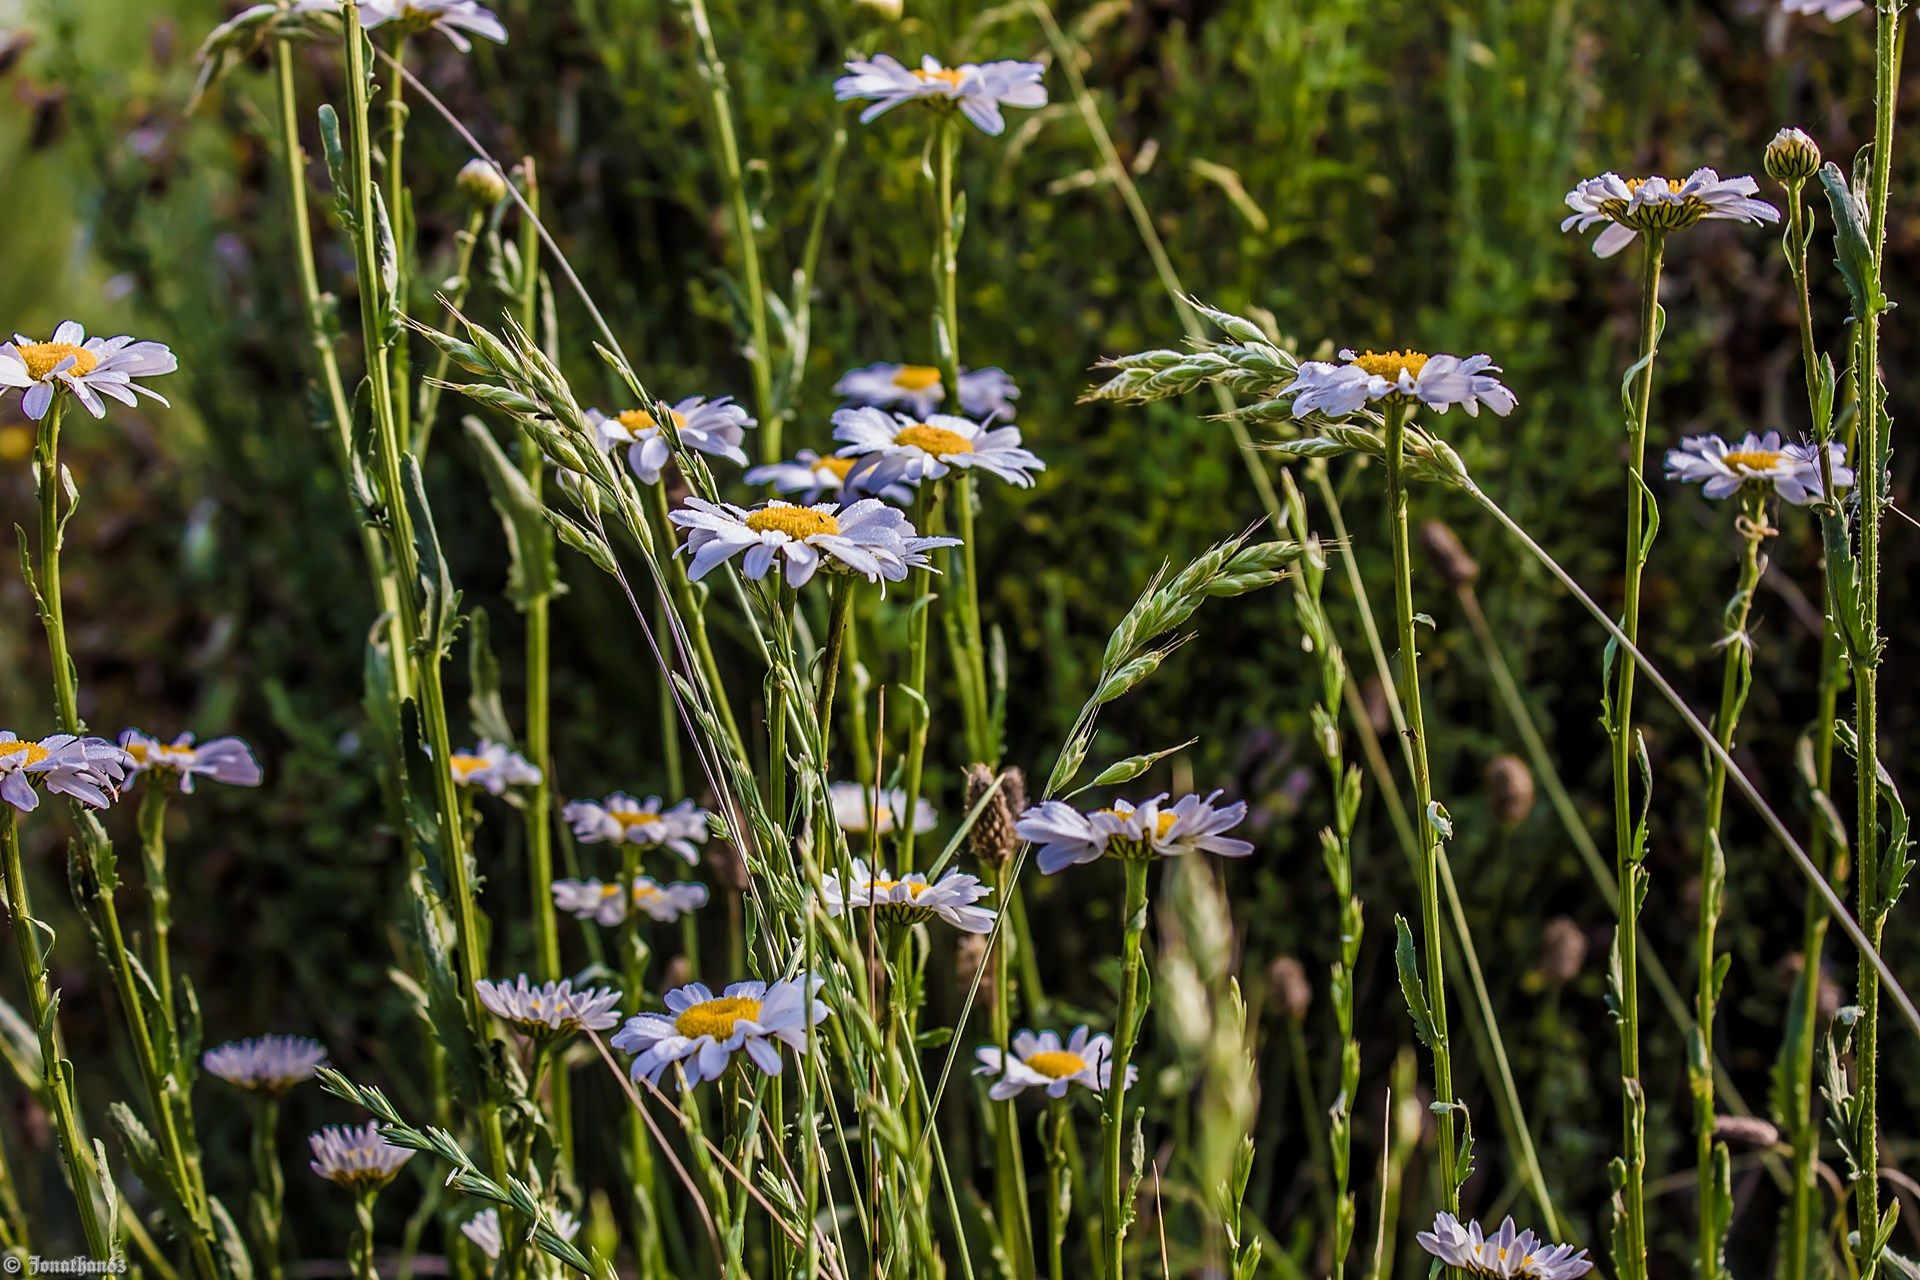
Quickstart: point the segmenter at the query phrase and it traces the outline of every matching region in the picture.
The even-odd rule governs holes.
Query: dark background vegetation
[[[192,47],[231,7],[206,0],[68,0],[1,6],[0,317],[31,334],[67,318],[170,342],[182,357],[171,409],[71,422],[68,457],[85,492],[69,555],[70,618],[93,727],[243,733],[270,773],[263,792],[196,796],[176,843],[178,938],[214,1040],[276,1028],[317,1033],[357,1075],[417,1098],[418,1024],[389,980],[400,853],[380,826],[374,761],[356,747],[368,605],[344,495],[308,407],[266,82],[250,65],[188,117]],[[1770,0],[1115,0],[1062,6],[1094,89],[1188,288],[1225,309],[1264,308],[1304,349],[1351,344],[1494,353],[1522,400],[1513,418],[1444,421],[1475,475],[1604,601],[1618,575],[1622,441],[1616,385],[1634,344],[1636,258],[1604,262],[1557,228],[1563,191],[1598,170],[1758,172],[1762,146],[1781,123],[1803,124],[1844,166],[1869,123],[1870,23],[1785,23]],[[1111,626],[1152,571],[1258,519],[1259,505],[1210,399],[1138,409],[1075,405],[1100,356],[1177,343],[1181,327],[1054,71],[1055,105],[964,151],[963,351],[1019,378],[1022,430],[1050,467],[1030,494],[993,488],[981,555],[990,609],[1012,651],[1011,758],[1043,774]],[[724,293],[731,255],[684,29],[664,0],[507,0],[511,45],[461,59],[435,39],[418,71],[498,154],[538,158],[551,227],[658,394],[747,393]],[[1429,574],[1418,602],[1438,626],[1426,650],[1438,790],[1459,824],[1452,856],[1550,1182],[1589,1243],[1603,1240],[1604,1160],[1618,1146],[1613,1036],[1602,999],[1610,913],[1545,804],[1509,831],[1489,814],[1483,771],[1518,743],[1451,592]],[[1327,812],[1323,775],[1303,727],[1317,684],[1282,589],[1204,612],[1204,635],[1107,722],[1108,759],[1198,735],[1190,775],[1255,801],[1259,855],[1231,871],[1252,988],[1280,952],[1304,958],[1318,996],[1305,1028],[1323,1108],[1334,1040],[1323,1000],[1331,908],[1314,837]],[[1692,432],[1804,427],[1790,286],[1772,230],[1718,224],[1679,236],[1671,250],[1654,448]],[[890,116],[852,134],[822,257],[811,368],[789,446],[826,445],[835,376],[868,360],[928,358],[918,130]],[[713,0],[778,285],[794,265],[835,106],[828,87],[843,48],[944,53],[945,0],[875,30],[837,4]],[[1589,824],[1609,851],[1598,632],[1508,541],[1454,499],[1422,494],[1481,561],[1480,598]],[[558,767],[570,794],[660,785],[656,677],[622,601],[575,560],[556,616]],[[1737,802],[1729,820],[1731,977],[1720,1044],[1742,1092],[1763,1113],[1805,886]],[[1819,565],[1810,523],[1786,511],[1759,604],[1757,675],[1739,756],[1779,807],[1806,822],[1791,752],[1813,710]],[[1647,587],[1646,642],[1699,706],[1717,689],[1719,615],[1736,563],[1727,510],[1661,485],[1665,519]],[[1371,784],[1357,851],[1370,931],[1359,981],[1365,1055],[1357,1158],[1365,1240],[1387,1065],[1410,1036],[1385,943],[1413,888]],[[1648,707],[1657,790],[1649,945],[1689,984],[1699,753],[1669,715]],[[491,610],[507,671],[517,668],[498,526],[456,433],[445,431],[428,477],[461,586]],[[1097,871],[1030,887],[1044,963],[1072,999],[1098,1011],[1116,890]],[[1265,1062],[1260,1220],[1285,1242],[1314,1218],[1307,1115],[1277,1048]],[[1652,1171],[1665,1247],[1692,1230],[1683,1043],[1651,1004]],[[97,1103],[125,1087],[103,983],[73,922],[58,974],[86,1094]],[[1912,526],[1895,519],[1887,537],[1886,741],[1896,777],[1913,730]],[[38,734],[49,716],[41,642],[25,592],[10,574],[0,586],[0,724]],[[418,110],[409,156],[424,253],[443,263],[460,218],[451,177],[467,156],[442,122]],[[499,965],[527,957],[511,822],[482,835]],[[1520,1204],[1486,1080],[1466,1053],[1462,1089],[1479,1116],[1481,1208]],[[1372,472],[1336,471],[1361,563],[1385,602],[1386,550]],[[1024,7],[965,4],[975,56],[1034,56],[1045,44]],[[13,397],[0,407],[0,504],[7,523],[30,521],[27,437]],[[1886,1040],[1894,1160],[1908,1154],[1916,1045],[1897,1024]],[[1766,1253],[1777,1193],[1742,1164],[1735,1264]],[[612,394],[575,299],[558,300],[566,364],[586,400]],[[1897,160],[1889,292],[1908,296],[1916,257],[1909,151]],[[216,1182],[241,1176],[239,1116],[204,1085]],[[1592,945],[1570,982],[1539,959],[1544,925],[1568,916]],[[1895,313],[1887,341],[1895,423],[1913,396],[1911,326]],[[305,1222],[339,1206],[301,1175],[292,1179],[295,1232],[316,1253],[338,1242]],[[304,53],[303,119],[338,88],[333,50]],[[1328,589],[1357,676],[1369,667],[1350,597],[1336,572]],[[1816,279],[1823,342],[1839,353],[1842,295],[1832,271]],[[33,829],[46,903],[61,899],[55,823]],[[351,299],[351,257],[324,227],[323,278]],[[12,1143],[47,1140],[10,1090],[0,1121]],[[1888,938],[1897,970],[1920,980],[1910,933],[1896,918]],[[338,1104],[308,1093],[294,1124],[344,1118]],[[1905,505],[1914,454],[1895,448],[1894,501]],[[1827,969],[1844,1001],[1852,960],[1835,945]],[[491,321],[500,299],[482,283],[471,309]],[[957,805],[957,773],[937,778],[945,808]]]

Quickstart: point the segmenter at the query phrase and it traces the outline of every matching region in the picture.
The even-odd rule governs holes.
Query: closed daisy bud
[[[1513,754],[1502,754],[1492,758],[1486,767],[1485,780],[1490,805],[1495,818],[1504,829],[1512,830],[1522,824],[1531,813],[1535,799],[1535,782],[1526,764]]]
[[[1476,581],[1479,573],[1479,565],[1448,525],[1436,518],[1423,521],[1420,531],[1422,541],[1436,569],[1451,588],[1458,588],[1470,585]]]
[[[1795,185],[1813,177],[1819,171],[1823,159],[1821,149],[1812,137],[1798,128],[1786,127],[1780,130],[1766,147],[1764,158],[1764,169],[1769,177],[1784,185]]]
[[[1009,769],[1000,774],[1001,784],[981,810],[969,832],[969,848],[981,862],[990,865],[1003,865],[1011,860],[1021,842],[1015,830],[1016,815],[1022,810],[1013,803],[1015,791],[1024,801],[1024,782],[1017,769]],[[972,812],[995,783],[995,776],[987,766],[977,763],[967,767],[966,788],[968,811]]]
[[[1268,980],[1273,998],[1288,1020],[1296,1023],[1304,1021],[1311,1006],[1312,990],[1303,965],[1297,958],[1283,954],[1274,960],[1268,969]]]
[[[456,179],[456,188],[461,197],[476,211],[484,212],[492,210],[507,195],[508,187],[506,179],[492,163],[476,158],[468,162],[459,172]]]
[[[1542,933],[1539,966],[1542,975],[1548,984],[1558,987],[1571,983],[1584,968],[1588,956],[1589,944],[1585,932],[1571,919],[1561,916],[1548,920]]]
[[[1780,1134],[1776,1126],[1762,1118],[1749,1116],[1717,1115],[1714,1122],[1714,1136],[1732,1145],[1736,1144],[1757,1149],[1771,1148],[1780,1142]]]

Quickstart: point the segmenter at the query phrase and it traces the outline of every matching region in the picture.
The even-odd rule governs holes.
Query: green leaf
[[[474,447],[494,510],[501,518],[509,553],[507,597],[523,612],[539,599],[549,598],[556,593],[557,569],[553,554],[553,538],[543,504],[520,469],[507,457],[483,422],[469,415],[461,423]]]
[[[403,460],[406,505],[412,519],[414,540],[423,595],[420,620],[420,641],[427,651],[444,657],[449,652],[459,621],[460,594],[455,587],[441,549],[417,458],[408,453]]]
[[[1886,300],[1879,290],[1873,250],[1869,244],[1861,204],[1838,167],[1829,161],[1821,169],[1819,179],[1826,192],[1833,215],[1836,262],[1852,299],[1856,319],[1870,319],[1886,309]]]
[[[1409,925],[1404,916],[1395,915],[1396,938],[1395,962],[1403,995],[1413,1022],[1416,1034],[1422,1044],[1432,1048],[1436,1045],[1437,1035],[1430,1008],[1419,971],[1417,953]]]

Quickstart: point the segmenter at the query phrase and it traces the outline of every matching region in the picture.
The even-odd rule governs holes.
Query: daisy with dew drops
[[[936,366],[877,363],[847,372],[832,389],[855,406],[905,410],[921,421],[938,411],[947,397],[940,370]],[[1011,376],[997,366],[976,370],[960,369],[958,409],[963,416],[977,420],[1013,420],[1019,389]]]
[[[896,878],[884,869],[874,872],[863,859],[854,858],[846,882],[837,871],[824,876],[820,899],[829,916],[837,918],[854,908],[871,908],[883,924],[914,925],[937,918],[967,933],[986,933],[992,929],[996,913],[975,904],[993,892],[974,876],[951,870],[932,883],[923,873],[907,873]]]
[[[1772,487],[1784,501],[1794,505],[1806,505],[1821,500],[1824,486],[1819,445],[1783,442],[1780,433],[1771,431],[1758,435],[1751,433],[1733,444],[1712,433],[1690,437],[1665,455],[1665,472],[1668,478],[1701,485],[1705,497],[1724,500],[1750,485]],[[1835,489],[1852,487],[1854,472],[1844,465],[1845,449],[1839,442],[1829,442],[1827,458]]]
[[[449,757],[449,766],[455,783],[460,786],[481,789],[496,797],[504,795],[510,787],[537,786],[543,779],[542,771],[522,755],[508,747],[483,738],[470,750],[453,752]]]
[[[1022,446],[1020,429],[1014,426],[990,427],[953,415],[933,414],[922,420],[869,407],[839,409],[832,417],[835,439],[844,442],[837,455],[862,460],[853,473],[860,476],[866,468],[891,463],[899,468],[899,478],[913,484],[945,478],[955,469],[986,472],[1021,488],[1033,486],[1033,473],[1046,469],[1043,461]]]
[[[610,1043],[634,1057],[630,1068],[633,1079],[655,1085],[668,1069],[678,1066],[684,1088],[718,1078],[739,1053],[768,1075],[782,1074],[779,1046],[784,1043],[798,1054],[806,1053],[809,1028],[828,1017],[828,1007],[816,997],[826,982],[819,976],[803,975],[769,984],[753,980],[730,985],[717,997],[706,985],[696,982],[666,993],[666,1014],[644,1013],[630,1017]]]
[[[618,1023],[620,992],[609,988],[584,988],[575,992],[569,979],[533,984],[524,972],[512,982],[479,979],[474,984],[481,1003],[487,1010],[529,1038],[543,1043],[571,1036],[581,1031],[604,1031]]]
[[[309,1142],[313,1157],[309,1166],[315,1174],[358,1194],[378,1192],[391,1182],[415,1152],[392,1144],[385,1139],[377,1121],[357,1126],[342,1125],[326,1127],[310,1135]]]
[[[228,1042],[206,1051],[202,1056],[202,1066],[210,1074],[243,1091],[271,1098],[282,1097],[298,1084],[312,1078],[317,1068],[326,1064],[327,1051],[320,1042],[304,1036],[272,1034]]]
[[[957,109],[986,134],[997,137],[1005,129],[1002,107],[1037,108],[1047,104],[1047,90],[1041,82],[1045,67],[1037,63],[1006,60],[946,67],[930,55],[923,56],[919,68],[909,68],[891,56],[882,54],[870,59],[853,59],[844,64],[849,74],[834,81],[836,101],[868,100],[871,104],[863,110],[859,119],[864,124],[902,104],[918,102],[943,110]]]
[[[691,866],[699,861],[698,845],[706,842],[709,832],[709,813],[686,799],[665,810],[660,796],[648,796],[643,802],[623,792],[615,792],[598,802],[576,801],[565,805],[562,816],[570,825],[576,838],[583,843],[629,844],[669,849]]]
[[[1104,1033],[1091,1034],[1087,1026],[1077,1026],[1064,1043],[1057,1032],[1022,1030],[1014,1036],[1010,1054],[993,1045],[978,1047],[974,1075],[994,1078],[988,1094],[995,1101],[1005,1101],[1031,1089],[1042,1089],[1050,1099],[1064,1098],[1073,1084],[1103,1094],[1111,1081],[1113,1047],[1111,1037]],[[1127,1086],[1137,1083],[1138,1067],[1128,1066]]]
[[[1483,406],[1499,417],[1511,413],[1518,401],[1496,375],[1502,371],[1485,353],[1466,357],[1397,350],[1381,353],[1343,349],[1337,362],[1310,361],[1299,364],[1294,381],[1279,394],[1293,399],[1293,416],[1302,417],[1316,413],[1329,418],[1347,417],[1369,404],[1387,401],[1419,405],[1443,414],[1455,406],[1476,417]]]
[[[489,1207],[460,1225],[461,1232],[490,1261],[497,1261],[503,1252],[504,1244],[498,1209]],[[554,1208],[546,1212],[540,1225],[545,1227],[561,1240],[570,1243],[578,1236],[581,1224],[575,1216],[563,1208]],[[529,1227],[528,1235],[530,1240],[533,1228]]]
[[[23,388],[22,412],[34,420],[44,418],[60,391],[71,392],[95,419],[105,416],[103,396],[132,407],[143,394],[166,406],[168,401],[136,380],[175,372],[178,360],[165,344],[120,336],[109,339],[87,337],[83,326],[71,320],[59,325],[50,339],[41,342],[16,333],[12,342],[0,343],[0,388]]]
[[[227,785],[257,788],[263,781],[263,773],[249,745],[238,737],[226,736],[196,745],[194,735],[185,732],[169,743],[129,728],[120,735],[119,744],[129,757],[129,779],[151,772],[157,784],[177,788],[182,794],[192,794],[196,778],[204,778]]]
[[[743,466],[748,458],[741,446],[745,430],[755,426],[757,422],[728,396],[713,401],[696,395],[679,401],[668,410],[674,431],[684,448],[724,458]],[[590,409],[587,418],[603,451],[625,448],[628,466],[643,484],[656,484],[673,452],[671,441],[650,409],[630,409],[611,416]]]
[[[1563,220],[1561,230],[1583,232],[1600,223],[1611,224],[1594,240],[1594,253],[1604,259],[1618,254],[1643,233],[1662,236],[1671,231],[1691,227],[1704,220],[1723,220],[1754,224],[1779,222],[1780,214],[1770,203],[1754,198],[1759,186],[1750,175],[1723,179],[1712,168],[1700,168],[1683,181],[1664,177],[1626,178],[1611,172],[1580,182],[1565,198],[1572,213]]]
[[[556,908],[582,921],[591,920],[604,927],[613,927],[625,920],[631,907],[659,923],[670,923],[690,912],[705,906],[709,900],[709,891],[705,885],[695,882],[662,883],[645,876],[637,876],[632,880],[630,893],[623,896],[618,882],[566,879],[556,880],[551,887]]]
[[[736,556],[741,556],[740,571],[749,579],[760,580],[783,565],[785,585],[796,590],[812,580],[818,570],[859,575],[874,583],[902,582],[914,568],[930,569],[926,551],[958,544],[956,539],[919,536],[904,513],[874,498],[863,499],[844,506],[831,503],[801,506],[775,500],[752,509],[689,497],[682,509],[671,513],[672,523],[691,532],[679,552],[691,556],[688,579],[697,581]]]
[[[1416,1242],[1442,1264],[1474,1277],[1493,1277],[1502,1280],[1577,1280],[1594,1269],[1585,1252],[1568,1245],[1550,1245],[1537,1238],[1533,1230],[1517,1231],[1513,1218],[1507,1217],[1497,1231],[1488,1236],[1477,1221],[1463,1223],[1451,1213],[1437,1214],[1432,1231],[1417,1233]]]
[[[40,805],[39,789],[73,799],[93,808],[106,808],[116,800],[132,761],[125,751],[104,739],[59,733],[38,741],[22,740],[11,731],[0,731],[0,798],[22,813],[32,812]]]

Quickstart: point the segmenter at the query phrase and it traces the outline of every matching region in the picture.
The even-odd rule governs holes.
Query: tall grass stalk
[[[1689,1080],[1694,1108],[1698,1205],[1697,1276],[1712,1280],[1725,1274],[1724,1246],[1732,1211],[1729,1148],[1714,1135],[1717,1113],[1713,1067],[1716,1007],[1731,958],[1718,956],[1716,936],[1725,896],[1726,864],[1721,833],[1726,771],[1716,756],[1708,760],[1700,854],[1701,897],[1698,906],[1696,1020],[1689,1056]],[[1776,532],[1768,526],[1764,490],[1752,483],[1744,487],[1734,526],[1742,548],[1736,590],[1724,610],[1723,661],[1719,705],[1712,724],[1720,748],[1730,753],[1751,682],[1752,639],[1747,630],[1755,592],[1764,566],[1762,543]]]

